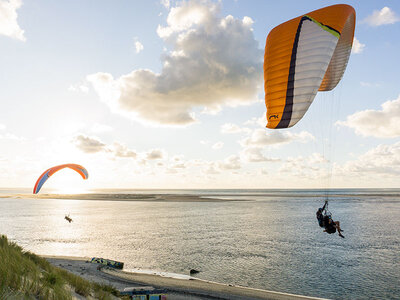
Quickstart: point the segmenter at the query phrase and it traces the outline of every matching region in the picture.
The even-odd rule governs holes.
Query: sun
[[[87,180],[83,180],[81,176],[74,171],[66,168],[61,171],[57,172],[47,180],[45,184],[42,189],[42,192],[46,193],[65,194],[80,194],[89,193],[90,187]]]

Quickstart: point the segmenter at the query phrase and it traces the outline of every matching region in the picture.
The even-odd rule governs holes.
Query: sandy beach
[[[65,269],[86,279],[100,283],[111,285],[121,291],[125,288],[139,286],[150,286],[167,290],[168,299],[174,299],[178,300],[189,299],[193,300],[204,299],[230,299],[234,300],[255,299],[292,300],[299,299],[321,299],[323,298],[308,297],[304,296],[250,288],[217,283],[198,279],[192,277],[188,279],[181,279],[161,276],[154,274],[133,273],[115,269],[105,268],[98,269],[98,264],[87,263],[91,258],[77,257],[44,256],[48,261],[54,265]]]

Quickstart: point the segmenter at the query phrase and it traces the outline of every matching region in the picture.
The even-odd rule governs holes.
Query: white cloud
[[[244,125],[250,125],[265,128],[267,123],[266,115],[264,112],[261,117],[257,118],[258,117],[253,117],[253,118],[245,122]]]
[[[308,162],[313,165],[318,164],[324,163],[328,163],[329,161],[320,153],[312,153],[308,158]]]
[[[25,140],[25,138],[21,137],[19,137],[11,133],[3,133],[5,134],[0,134],[0,139],[10,140],[21,141]]]
[[[222,107],[248,104],[255,101],[262,85],[262,65],[263,53],[254,37],[249,17],[241,20],[228,16],[224,18],[219,15],[219,6],[209,1],[192,1],[179,2],[176,7],[171,7],[167,20],[167,25],[158,29],[159,35],[170,45],[172,50],[163,54],[161,58],[163,67],[160,73],[156,73],[150,70],[138,69],[117,79],[106,73],[96,73],[87,77],[102,101],[106,102],[114,112],[118,112],[135,119],[165,125],[187,125],[196,121],[193,110],[197,108],[203,108],[203,112],[215,112]]]
[[[390,24],[393,24],[399,21],[400,19],[389,7],[384,7],[379,11],[380,10],[375,10],[372,15],[368,16],[363,22],[367,23],[372,26],[378,26]]]
[[[281,160],[278,158],[270,158],[265,156],[262,152],[262,148],[260,147],[246,147],[241,153],[241,155],[244,159],[245,160],[249,162],[278,162]]]
[[[347,117],[346,121],[339,121],[335,124],[349,127],[355,130],[357,134],[365,136],[371,136],[379,138],[392,138],[400,136],[400,95],[396,100],[388,101],[382,104],[382,110],[366,110],[355,113]]]
[[[0,123],[0,131],[4,131],[2,132],[4,133],[0,133],[0,139],[5,140],[9,140],[22,141],[27,140],[23,137],[19,137],[12,133],[6,132],[4,132],[6,129],[7,128],[6,125]]]
[[[217,150],[222,148],[224,144],[223,142],[219,142],[215,143],[212,147],[212,149],[213,149]]]
[[[300,156],[294,157],[288,157],[285,163],[280,167],[279,172],[289,174],[296,177],[316,180],[327,179],[330,175],[328,161],[324,159],[322,155],[318,153],[314,153],[307,157]]]
[[[380,145],[370,150],[364,154],[360,156],[357,160],[348,162],[342,167],[337,167],[335,171],[338,175],[363,176],[369,177],[372,175],[375,177],[379,175],[392,176],[400,176],[400,141],[392,145]]]
[[[68,89],[69,91],[76,92],[81,92],[87,94],[89,92],[89,88],[84,84],[74,84],[76,85],[71,85]]]
[[[146,159],[149,160],[157,160],[165,158],[166,154],[163,150],[159,149],[152,149],[146,153]]]
[[[117,142],[114,142],[112,148],[112,152],[116,157],[127,158],[135,158],[137,157],[137,153],[135,151],[128,149],[128,147],[124,145]]]
[[[357,54],[362,53],[365,47],[365,44],[360,43],[360,41],[355,37],[354,36],[352,50],[350,51],[354,54]]]
[[[181,155],[174,155],[170,160],[168,169],[185,169],[187,166],[185,160],[184,162],[184,157]]]
[[[221,133],[231,134],[238,133],[247,132],[247,133],[251,130],[248,128],[244,128],[239,126],[235,124],[230,123],[226,123],[221,126]]]
[[[307,142],[311,140],[314,140],[314,136],[309,133],[305,131],[298,133],[294,133],[287,131],[273,130],[261,129],[257,129],[253,131],[250,137],[245,138],[240,141],[240,143],[243,147],[252,146],[263,146],[280,145],[287,144],[294,141]]]
[[[219,161],[217,164],[220,169],[225,170],[231,170],[240,169],[241,167],[240,161],[240,157],[236,155],[231,155],[223,161]]]
[[[169,8],[170,6],[170,0],[161,0],[161,3],[164,7]]]
[[[217,168],[215,164],[216,163],[208,163],[205,168],[204,173],[211,175],[219,174],[220,172]]]
[[[80,150],[85,153],[92,154],[101,152],[111,154],[113,158],[131,158],[135,159],[138,155],[135,150],[130,149],[125,145],[118,142],[115,142],[110,145],[105,144],[96,137],[92,137],[86,136],[82,134],[79,134],[72,139],[72,143]]]
[[[98,139],[94,137],[90,137],[82,135],[78,135],[73,138],[73,143],[77,148],[86,153],[95,153],[103,151],[106,149],[106,144],[103,143]]]
[[[21,29],[18,24],[17,19],[18,18],[17,9],[21,7],[23,1],[19,0],[0,0],[0,34],[23,41],[27,40],[24,35],[24,30]]]
[[[135,41],[135,45],[136,53],[140,53],[144,48],[143,44],[140,42],[139,41]]]

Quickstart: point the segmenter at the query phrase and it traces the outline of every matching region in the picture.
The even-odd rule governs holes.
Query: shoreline
[[[204,195],[178,194],[105,194],[89,193],[87,194],[39,194],[35,195],[31,194],[14,194],[0,195],[0,198],[31,199],[46,199],[69,200],[110,201],[114,202],[123,201],[162,202],[236,202],[251,201],[253,200],[237,199],[221,199],[221,198]]]
[[[195,278],[188,276],[188,279],[168,277],[157,274],[151,274],[125,271],[107,268],[102,268],[98,269],[98,264],[89,263],[91,258],[85,257],[53,256],[41,255],[45,258],[52,264],[65,269],[89,280],[112,285],[120,291],[127,287],[138,286],[150,286],[167,290],[168,299],[175,299],[179,300],[189,298],[194,300],[203,299],[230,299],[234,300],[253,299],[294,300],[299,299],[317,300],[322,298],[305,296],[259,289],[219,283]]]

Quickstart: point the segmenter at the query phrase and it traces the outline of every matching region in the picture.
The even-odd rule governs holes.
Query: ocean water
[[[345,240],[336,234],[328,235],[318,226],[314,213],[322,205],[327,192],[320,190],[159,190],[106,190],[96,192],[106,194],[109,201],[44,199],[4,198],[5,194],[18,193],[17,190],[0,190],[0,234],[4,234],[28,250],[38,254],[72,256],[97,256],[124,261],[125,269],[156,272],[164,272],[188,275],[189,270],[193,268],[201,271],[196,277],[207,280],[283,292],[336,299],[400,299],[400,190],[333,190],[329,192],[329,208],[335,221],[339,219],[344,230]],[[183,202],[139,201],[117,201],[121,194],[187,194],[233,201]],[[65,214],[70,214],[73,219],[71,225],[63,219]]]

